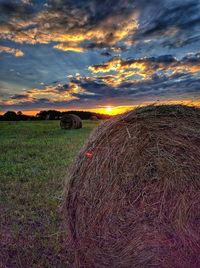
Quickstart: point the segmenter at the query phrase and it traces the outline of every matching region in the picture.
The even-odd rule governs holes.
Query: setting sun
[[[112,107],[111,106],[107,106],[106,109],[106,111],[108,114],[112,114]]]

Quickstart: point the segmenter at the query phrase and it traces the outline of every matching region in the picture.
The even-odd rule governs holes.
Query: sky
[[[117,113],[131,107],[151,102],[192,102],[200,103],[200,0],[48,0],[0,0],[0,111],[19,110],[34,113],[40,110],[54,109],[61,110],[69,110],[73,109]]]

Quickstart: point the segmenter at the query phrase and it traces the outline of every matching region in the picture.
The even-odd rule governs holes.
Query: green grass
[[[0,258],[0,267],[68,267],[63,245],[63,238],[62,223],[59,209],[62,199],[63,184],[67,173],[67,169],[79,150],[86,140],[92,129],[98,125],[98,122],[85,121],[83,129],[66,131],[59,128],[59,121],[36,121],[34,122],[0,122],[0,175],[1,198],[0,202],[1,224],[1,234],[0,245],[1,249]]]

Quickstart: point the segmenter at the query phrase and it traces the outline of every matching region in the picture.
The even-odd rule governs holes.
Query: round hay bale
[[[94,121],[98,121],[99,119],[98,120],[97,116],[93,116],[95,115],[91,116],[90,120]]]
[[[60,123],[60,127],[63,129],[77,129],[82,128],[82,123],[81,119],[77,115],[71,114],[64,114],[66,115],[62,116]]]
[[[200,267],[200,109],[179,105],[172,106],[165,105],[161,106],[150,106],[137,109],[107,121],[97,128],[79,154],[71,170],[71,176],[66,189],[63,207],[64,217],[67,227],[68,238],[67,246],[71,259],[73,256],[73,267],[101,268],[108,267],[122,268],[141,267],[178,267],[183,268],[192,267]]]

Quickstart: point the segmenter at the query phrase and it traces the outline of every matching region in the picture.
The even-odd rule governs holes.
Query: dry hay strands
[[[78,129],[82,128],[82,123],[81,118],[76,115],[72,114],[68,114],[64,115],[61,119],[60,123],[60,127],[63,129]]]
[[[195,268],[200,267],[200,109],[179,105],[164,105],[162,106],[149,106],[131,111],[107,121],[98,127],[92,134],[78,156],[71,170],[70,179],[66,188],[63,207],[64,217],[68,233],[67,247],[71,258],[74,257],[72,267],[98,268],[102,267],[128,268],[136,267]]]

